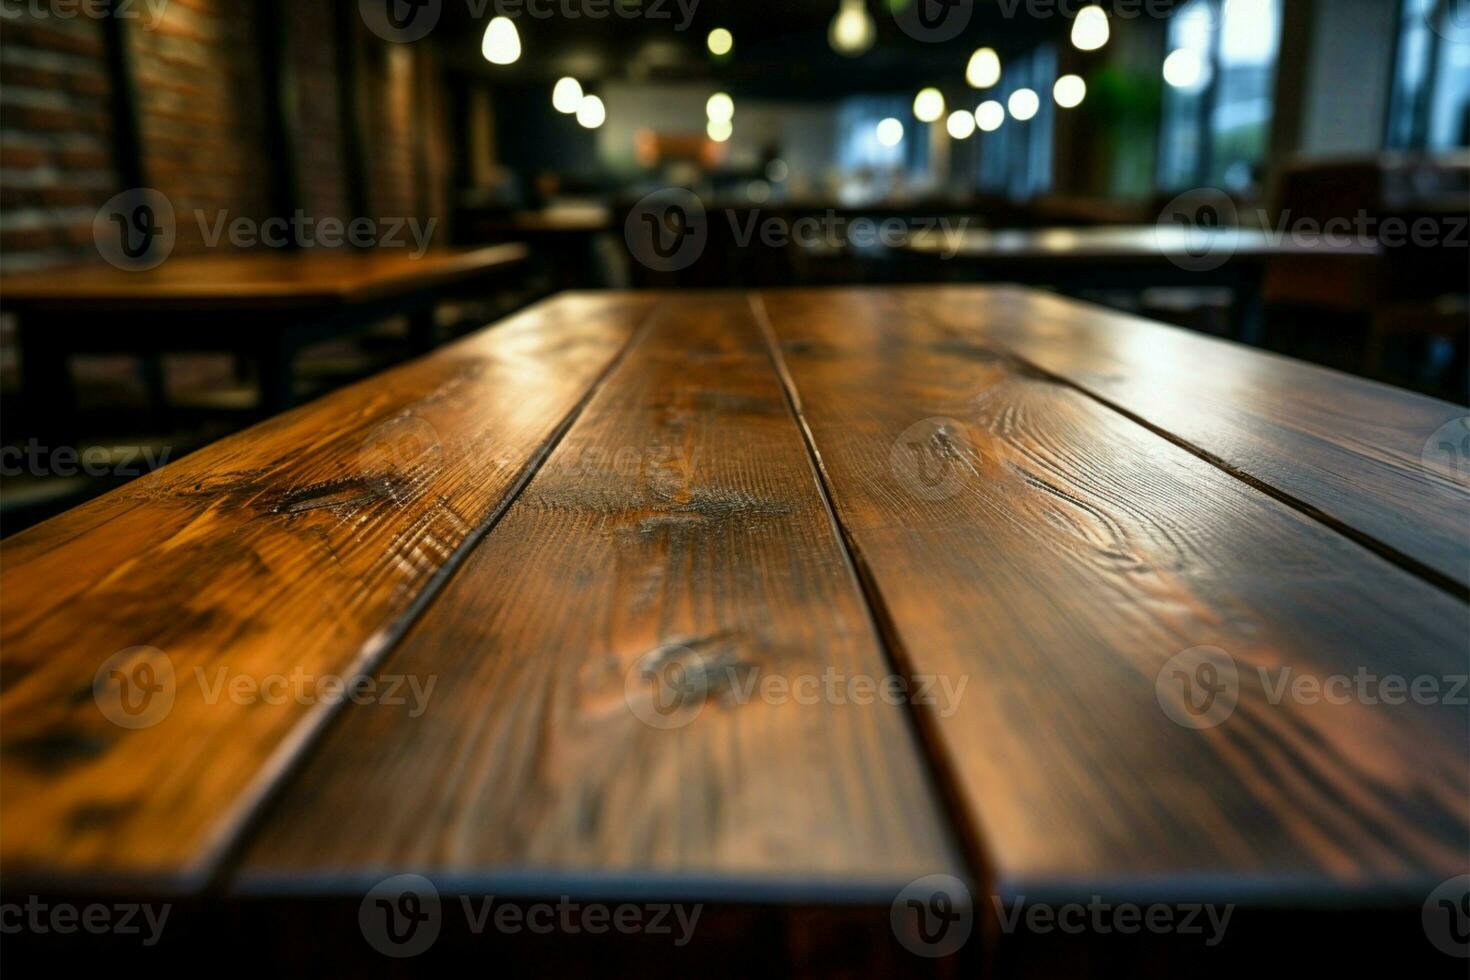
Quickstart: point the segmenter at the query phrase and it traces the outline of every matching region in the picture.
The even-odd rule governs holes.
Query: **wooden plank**
[[[1160,324],[1029,290],[958,287],[901,292],[906,310],[926,310],[958,334],[1011,353],[1047,373],[1063,379],[1276,494],[1456,593],[1470,591],[1470,470],[1462,443],[1470,434],[1461,420],[1470,414],[1465,408],[1366,380]],[[1458,445],[1454,454],[1440,450],[1441,440]]]
[[[969,321],[962,327],[935,312],[954,294],[839,290],[766,293],[762,299],[842,524],[894,653],[909,672],[971,678],[963,709],[947,717],[925,711],[925,731],[964,808],[996,894],[1197,901],[1304,897],[1420,904],[1435,884],[1462,871],[1470,829],[1470,718],[1464,706],[1467,605],[1071,388],[1029,371],[985,344],[989,335],[1020,337],[1034,307],[1015,294],[967,290]],[[1438,703],[1369,703],[1356,684],[1343,704],[1273,696],[1280,684],[1359,673],[1438,684]],[[1194,690],[1188,711],[1182,678],[1210,683],[1211,693]],[[1202,362],[1189,375],[1204,387],[1215,364]]]
[[[0,738],[0,852],[10,884],[20,876],[197,885],[238,832],[241,822],[335,709],[331,693],[290,678],[353,677],[372,668],[465,546],[484,529],[651,308],[648,298],[600,299],[571,296],[543,305],[425,358],[241,433],[5,542],[0,590],[0,711],[6,720]],[[264,686],[237,698],[220,680]]]
[[[415,718],[412,705],[353,707],[278,799],[244,856],[233,883],[241,890],[321,887],[323,882],[373,884],[391,869],[428,874],[443,886],[495,893],[646,894],[649,888],[714,899],[818,892],[889,901],[914,877],[959,868],[903,705],[872,699],[848,683],[891,676],[764,344],[743,296],[688,297],[665,305],[528,487],[382,668],[435,684],[432,703]]]
[[[410,292],[435,289],[524,262],[529,250],[522,244],[510,243],[469,250],[428,251],[416,258],[412,248],[328,249],[307,252],[270,250],[172,258],[152,270],[134,271],[94,266],[13,274],[0,281],[0,294],[7,309],[115,312],[120,309],[227,309],[233,311],[360,303]]]

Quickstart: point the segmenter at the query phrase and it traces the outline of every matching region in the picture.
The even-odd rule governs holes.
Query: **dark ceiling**
[[[913,15],[913,10],[892,11],[922,0],[864,0],[877,26],[877,44],[860,58],[841,57],[828,46],[827,32],[840,0],[682,0],[694,10],[684,31],[677,27],[687,19],[677,0],[641,0],[651,16],[631,19],[611,13],[599,20],[585,15],[599,0],[445,0],[439,36],[454,71],[500,80],[513,87],[552,81],[562,75],[573,75],[585,81],[644,80],[661,82],[715,80],[736,94],[821,100],[857,92],[884,92],[961,79],[971,51],[989,44],[1006,57],[1047,40],[1066,41],[1072,20],[1059,14],[1028,15],[1025,0],[973,0],[966,26],[959,35],[945,42],[923,42],[904,32],[896,17]],[[520,61],[510,66],[492,66],[480,56],[480,38],[498,3],[503,11],[523,10],[515,19],[524,50]],[[731,29],[736,41],[732,57],[715,60],[706,49],[706,35],[717,25]],[[1028,5],[1035,10],[1073,10],[1082,0],[1044,0]],[[551,17],[533,17],[523,2],[534,3]],[[564,5],[583,14],[572,18],[560,12]],[[964,6],[949,15],[964,18]],[[600,0],[605,11],[613,0]]]

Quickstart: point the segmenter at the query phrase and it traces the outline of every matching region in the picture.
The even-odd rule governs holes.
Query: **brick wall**
[[[0,31],[0,270],[9,271],[98,258],[92,243],[92,223],[98,208],[120,189],[112,164],[109,102],[110,92],[101,25],[95,20],[37,16],[30,5],[23,5],[24,17],[6,21]]]
[[[414,50],[406,45],[363,39],[362,75],[361,80],[364,118],[363,149],[367,177],[369,214],[379,217],[416,215],[417,211],[415,184],[415,121]]]
[[[212,224],[220,212],[259,221],[269,216],[272,202],[271,172],[264,114],[264,84],[259,71],[254,4],[228,0],[171,0],[153,31],[130,24],[127,33],[132,55],[144,167],[147,183],[165,194],[173,204],[178,222],[177,253],[203,250],[206,241],[194,212],[203,211]]]
[[[133,75],[144,181],[170,198],[178,221],[177,253],[199,252],[207,244],[195,212],[212,225],[219,213],[259,220],[269,217],[277,200],[273,180],[273,155],[260,50],[262,4],[249,0],[169,0],[159,21],[135,19],[119,25]],[[0,25],[0,269],[15,271],[40,265],[98,260],[90,229],[98,208],[122,188],[112,129],[111,85],[102,22],[84,18],[27,15]],[[445,100],[432,44],[398,45],[382,41],[362,26],[353,2],[348,16],[358,83],[366,214],[372,217],[443,217],[448,210],[448,160]],[[297,205],[312,217],[352,218],[339,86],[338,23],[332,4],[321,0],[283,0],[279,8],[286,18],[283,57],[295,83],[285,97],[294,124]]]
[[[344,219],[351,218],[343,148],[336,25],[331,3],[293,1],[287,7],[290,48],[287,57],[296,80],[292,97],[296,127],[295,138],[298,154],[297,183],[301,209],[314,218],[334,217]]]

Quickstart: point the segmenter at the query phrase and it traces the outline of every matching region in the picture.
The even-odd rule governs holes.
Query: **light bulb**
[[[718,57],[728,54],[733,49],[733,36],[729,30],[721,26],[710,31],[707,38],[707,47],[711,53]]]
[[[993,132],[997,130],[1003,125],[1005,117],[1005,107],[998,101],[990,100],[981,104],[975,111],[975,120],[978,127],[985,132]]]
[[[1053,92],[1055,103],[1065,109],[1070,109],[1078,106],[1084,101],[1087,91],[1086,83],[1080,76],[1073,74],[1061,76],[1055,83]]]
[[[606,110],[603,102],[597,95],[585,95],[581,101],[577,110],[576,117],[579,124],[588,129],[598,129],[606,120]]]
[[[517,61],[521,54],[521,44],[518,32],[513,21],[503,16],[497,16],[490,21],[483,38],[482,53],[486,60],[496,65],[509,65]]]
[[[876,136],[880,144],[886,147],[893,147],[901,143],[904,136],[904,128],[900,120],[889,116],[878,123],[876,129]]]
[[[1072,43],[1080,50],[1087,51],[1097,50],[1107,44],[1110,37],[1110,27],[1107,13],[1099,6],[1093,5],[1081,9],[1074,20],[1071,36]]]
[[[867,51],[874,43],[876,36],[876,25],[867,11],[863,0],[841,0],[840,9],[830,24],[828,37],[830,46],[839,53],[848,56],[857,56]]]
[[[1023,122],[1032,119],[1040,109],[1040,98],[1034,90],[1023,88],[1013,92],[1008,101],[1009,110],[1012,117]]]
[[[554,87],[552,97],[553,107],[559,112],[566,114],[574,114],[579,107],[583,97],[583,90],[580,84],[575,78],[563,77],[557,81]]]
[[[709,97],[706,104],[706,111],[708,119],[714,121],[728,121],[732,120],[735,109],[732,97],[722,92],[717,92]]]
[[[946,125],[947,132],[954,140],[963,140],[969,138],[975,130],[976,124],[974,116],[968,111],[957,110],[949,115]]]
[[[971,87],[979,89],[990,88],[999,82],[1002,72],[1001,63],[998,54],[992,49],[987,47],[978,49],[972,54],[966,69],[966,80]]]
[[[733,133],[733,124],[728,120],[720,120],[710,119],[707,124],[707,136],[716,143],[723,143],[730,139]]]
[[[919,92],[916,96],[913,105],[913,112],[916,118],[922,122],[932,123],[938,120],[943,116],[945,108],[945,101],[943,95],[937,88],[927,87]]]
[[[1165,60],[1163,70],[1165,81],[1172,87],[1193,92],[1199,89],[1204,78],[1204,70],[1202,61],[1194,51],[1187,49],[1180,49],[1171,53]]]

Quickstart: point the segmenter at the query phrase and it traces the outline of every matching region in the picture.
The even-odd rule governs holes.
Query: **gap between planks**
[[[1204,448],[1150,421],[1080,383],[1046,369],[1017,353],[1003,341],[992,342],[988,338],[986,344],[1022,372],[1057,386],[1069,389],[1140,426],[1213,467],[1331,530],[1461,602],[1470,603],[1470,586],[1459,582],[1401,550],[1298,497],[1242,470]]]
[[[801,436],[824,509],[837,538],[843,558],[859,586],[881,652],[890,667],[912,683],[917,673],[858,544],[838,515],[832,499],[830,478],[804,413],[799,392],[782,355],[780,345],[761,294],[753,291],[748,296],[751,313],[760,331],[794,423]],[[977,815],[968,813],[957,770],[933,713],[910,700],[904,712],[929,765],[928,775],[936,791],[971,874],[971,885],[979,885],[970,898],[986,950],[994,950],[1001,924],[994,904],[981,898],[999,893],[996,867]]]
[[[622,347],[599,372],[577,402],[530,457],[520,473],[491,513],[475,527],[427,582],[403,614],[375,637],[357,658],[352,681],[372,675],[384,663],[469,557],[515,504],[606,381],[648,331],[662,307],[657,303],[649,307]],[[258,785],[247,793],[244,814],[235,825],[220,832],[228,838],[218,844],[213,866],[206,873],[200,894],[221,894],[228,888],[238,862],[259,823],[280,790],[298,773],[331,726],[345,714],[348,698],[287,737],[252,779]]]

